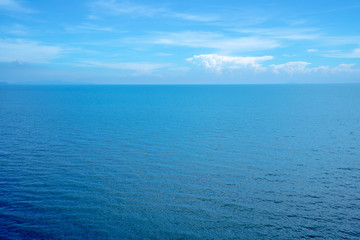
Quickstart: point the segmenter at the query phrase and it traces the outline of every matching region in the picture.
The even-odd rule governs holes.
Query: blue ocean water
[[[0,239],[291,239],[308,238],[331,239],[360,239],[360,85],[233,85],[193,86],[26,86],[4,85],[0,87]]]

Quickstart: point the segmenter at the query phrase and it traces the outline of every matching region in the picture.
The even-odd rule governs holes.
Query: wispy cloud
[[[356,35],[354,36],[323,36],[320,40],[323,45],[339,46],[344,45],[360,45],[360,36],[356,36]]]
[[[82,62],[81,66],[88,67],[94,67],[105,68],[123,70],[128,70],[143,74],[150,74],[156,70],[159,69],[164,68],[168,66],[168,64],[154,63],[150,63],[130,62],[117,62],[107,63],[96,61],[82,61]]]
[[[303,74],[315,72],[333,73],[346,72],[359,72],[359,69],[357,69],[351,68],[356,64],[341,64],[335,67],[324,66],[314,67],[310,67],[308,66],[312,64],[309,62],[300,61],[296,62],[289,62],[282,64],[274,65],[270,65],[270,67],[274,73],[279,74],[279,73],[296,74]]]
[[[97,31],[104,32],[113,32],[115,31],[114,28],[106,26],[99,26],[94,24],[86,23],[81,25],[68,27],[65,29],[70,32],[99,32]]]
[[[171,17],[177,18],[185,20],[203,22],[209,22],[214,21],[218,19],[218,17],[213,15],[198,15],[186,13],[178,13],[170,11],[165,11],[167,12],[166,16]]]
[[[317,16],[321,14],[326,14],[338,12],[360,8],[360,5],[358,4],[354,5],[349,1],[350,2],[346,2],[342,3],[345,5],[349,4],[348,6],[344,6],[336,8],[327,9],[323,9],[318,11],[314,11],[306,13],[305,15],[315,15]]]
[[[38,42],[18,39],[8,39],[6,40],[0,39],[0,62],[12,62],[17,61],[22,62],[43,63],[47,63],[54,59],[59,58],[65,51],[60,47],[56,46],[44,45]]]
[[[164,9],[158,9],[150,7],[143,5],[138,5],[127,1],[107,0],[99,0],[94,2],[90,5],[95,11],[100,12],[106,12],[107,14],[116,15],[129,14],[149,17],[160,13],[164,11]]]
[[[272,56],[252,57],[228,56],[223,56],[215,54],[203,54],[201,55],[196,55],[191,58],[188,58],[187,61],[196,64],[203,66],[208,69],[213,70],[219,73],[221,73],[224,68],[231,69],[239,69],[239,68],[252,70],[257,71],[262,71],[266,69],[259,63],[266,61],[272,60],[273,58]]]
[[[311,52],[311,53],[320,51],[317,49],[307,49],[307,52]]]
[[[281,41],[287,43],[291,41],[311,41],[317,44],[321,44],[323,46],[337,46],[356,45],[360,45],[360,36],[357,35],[353,36],[330,36],[325,34],[321,29],[317,28],[288,28],[232,28],[227,30],[231,31],[236,32],[253,36],[264,37],[278,41]],[[309,49],[309,52],[313,51],[315,49]]]
[[[148,43],[163,45],[183,46],[185,47],[200,48],[217,49],[226,52],[234,52],[239,51],[246,52],[251,51],[264,50],[276,48],[280,46],[279,42],[275,40],[265,38],[253,37],[231,37],[225,36],[221,34],[209,32],[194,32],[189,31],[185,32],[169,33],[164,33],[158,34],[148,40]]]
[[[360,48],[357,48],[350,52],[336,51],[332,51],[322,54],[322,56],[333,58],[360,58]]]
[[[18,24],[14,24],[10,25],[6,25],[0,26],[0,32],[2,32],[4,34],[8,35],[23,36],[28,35],[28,30],[25,26]]]
[[[241,28],[243,29],[229,29],[229,30],[241,33],[248,34],[264,36],[266,36],[277,39],[292,40],[315,40],[319,38],[320,38],[321,34],[320,34],[318,29],[314,28],[251,28],[245,29]]]
[[[97,14],[118,15],[130,15],[133,17],[161,17],[176,18],[184,20],[203,22],[213,21],[218,18],[215,16],[209,15],[193,14],[173,11],[173,10],[161,7],[156,8],[146,5],[142,5],[133,3],[129,1],[113,0],[98,0],[91,3],[90,6],[94,14],[91,14],[92,18]]]
[[[0,0],[0,9],[10,11],[16,12],[29,13],[33,13],[34,11],[32,9],[22,6],[18,1],[14,0]]]

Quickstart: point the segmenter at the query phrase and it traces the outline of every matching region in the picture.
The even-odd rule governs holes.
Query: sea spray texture
[[[292,239],[316,237],[326,239],[358,239],[360,235],[360,85],[288,85],[182,86],[24,86],[0,85],[0,239],[7,239],[275,239]]]

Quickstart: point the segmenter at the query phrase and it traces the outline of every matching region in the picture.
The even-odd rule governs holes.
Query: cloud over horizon
[[[312,64],[309,62],[300,61],[296,62],[288,62],[283,64],[279,64],[275,65],[275,64],[270,65],[270,67],[274,73],[278,74],[282,72],[285,73],[290,74],[294,74],[298,73],[303,74],[315,72],[331,73],[348,72],[357,72],[360,70],[358,69],[351,68],[356,65],[354,64],[339,64],[339,65],[335,67],[323,66],[314,67],[310,67],[308,66]]]
[[[228,56],[223,56],[216,54],[202,54],[200,55],[195,55],[191,58],[185,59],[189,62],[203,66],[208,69],[213,70],[216,72],[221,73],[223,69],[227,68],[228,69],[247,69],[259,72],[266,69],[259,63],[266,61],[272,60],[273,56],[252,57]]]
[[[272,56],[251,57],[233,56],[224,56],[216,54],[199,54],[185,60],[192,63],[221,74],[225,70],[250,71],[256,72],[258,73],[268,71],[272,72],[276,74],[285,73],[291,75],[296,74],[321,73],[334,73],[347,72],[349,73],[360,72],[360,69],[353,68],[356,64],[346,64],[342,63],[334,67],[325,66],[323,65],[316,67],[309,67],[312,63],[304,61],[288,62],[281,64],[272,64],[268,66],[261,65],[264,62],[269,61],[275,58]]]
[[[241,76],[248,76],[244,81],[250,83],[259,78],[259,82],[269,79],[273,82],[287,82],[286,78],[301,78],[306,82],[328,81],[333,82],[360,82],[360,31],[358,27],[359,17],[357,0],[350,0],[343,2],[319,0],[309,4],[294,4],[284,0],[280,0],[270,3],[265,0],[252,1],[244,3],[238,2],[195,1],[191,2],[170,0],[166,2],[137,0],[106,0],[60,1],[54,4],[48,1],[12,0],[0,0],[0,74],[10,79],[27,78],[29,69],[33,67],[33,72],[44,73],[52,69],[55,76],[62,71],[69,72],[68,76],[78,79],[82,76],[85,82],[91,71],[91,76],[106,77],[128,76],[130,84],[133,75],[144,76],[152,81],[174,81],[178,83],[197,81],[223,83],[224,79],[233,77],[234,83],[241,80]],[[209,74],[206,79],[201,78],[203,74]]]
[[[123,70],[129,70],[144,74],[149,74],[155,71],[156,70],[163,68],[167,66],[167,64],[153,63],[149,63],[129,62],[114,62],[106,63],[94,61],[88,61],[90,60],[86,61],[82,61],[82,62],[81,66],[86,67],[90,67],[105,68]]]

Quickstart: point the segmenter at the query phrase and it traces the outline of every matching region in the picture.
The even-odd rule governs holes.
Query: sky
[[[356,0],[337,1],[329,0],[276,1],[266,0],[181,1],[121,0],[0,0],[0,82],[34,84],[185,84],[263,84],[296,83],[360,83],[360,1]]]

